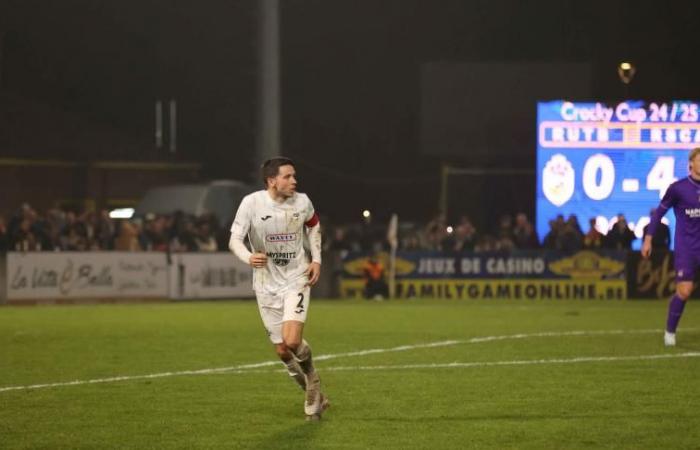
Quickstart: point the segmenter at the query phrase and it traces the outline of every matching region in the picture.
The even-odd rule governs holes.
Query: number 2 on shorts
[[[299,314],[303,312],[304,310],[304,304],[303,306],[304,297],[303,293],[298,293],[298,295],[300,299],[296,307],[295,313]]]

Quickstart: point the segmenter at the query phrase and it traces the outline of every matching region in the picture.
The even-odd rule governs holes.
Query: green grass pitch
[[[316,354],[329,356],[315,363],[333,405],[320,422],[304,422],[302,392],[281,369],[262,328],[255,303],[248,301],[113,305],[0,307],[0,449],[300,448],[379,448],[610,449],[700,448],[700,310],[691,301],[682,320],[676,348],[664,348],[662,339],[666,302],[538,301],[450,301],[422,300],[377,302],[316,300],[312,301],[305,334]],[[194,373],[188,371],[220,368],[229,370]]]

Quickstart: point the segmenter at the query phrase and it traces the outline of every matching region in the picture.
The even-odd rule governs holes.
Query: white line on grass
[[[661,333],[659,329],[641,329],[639,330],[603,330],[585,331],[547,332],[494,336],[477,337],[465,340],[451,340],[420,344],[366,350],[342,353],[321,355],[313,358],[317,361],[384,353],[466,344],[479,343],[511,339],[520,339],[544,337],[587,336]],[[29,385],[0,387],[0,392],[70,386],[107,383],[126,381],[152,379],[178,376],[199,375],[205,375],[221,373],[240,373],[270,366],[279,365],[280,361],[264,361],[266,362],[239,365],[227,367],[157,373],[152,374],[108,377],[104,378]],[[505,361],[499,362],[450,363],[466,365],[465,367],[475,367],[492,365],[536,364],[538,362],[522,361]],[[379,371],[383,368],[401,368],[462,367],[448,364],[444,365],[381,366],[366,366]],[[700,356],[700,352],[666,355],[652,355],[648,357],[608,357],[612,358],[637,358],[654,359],[672,357],[689,357]],[[324,370],[371,370],[358,368],[359,367],[346,367],[324,368]],[[535,361],[588,362],[575,360],[532,360]],[[613,361],[618,359],[603,359],[601,361]],[[687,331],[695,329],[684,329]]]
[[[177,376],[198,375],[205,375],[221,373],[236,373],[259,368],[280,365],[280,361],[266,361],[264,362],[240,365],[228,367],[169,372],[141,375],[119,376],[104,378],[51,383],[20,386],[12,386],[0,388],[0,393],[8,391],[30,389],[38,389],[56,387],[106,383],[125,381],[151,379]],[[345,353],[322,355],[313,358],[317,361],[333,359],[335,358],[359,356],[380,353],[403,351],[424,348],[429,348],[454,345],[465,342],[453,340],[451,341],[443,341],[431,343],[399,346],[390,348],[373,349]]]
[[[687,352],[683,353],[660,354],[632,356],[600,356],[565,358],[526,360],[490,361],[474,362],[429,363],[423,364],[397,365],[351,366],[324,367],[322,372],[337,371],[371,371],[394,370],[433,369],[466,368],[477,368],[497,366],[511,366],[584,363],[599,362],[639,361],[673,359],[700,357],[700,352]],[[225,373],[232,374],[267,374],[287,371],[283,369],[270,369],[268,370],[233,370]]]
[[[700,352],[687,352],[683,353],[645,355],[635,356],[613,356],[591,357],[579,357],[564,359],[549,359],[475,362],[463,362],[399,365],[355,366],[329,367],[323,369],[323,371],[358,371],[381,370],[399,370],[422,369],[451,368],[474,368],[496,366],[509,366],[530,365],[553,364],[566,364],[596,362],[639,361],[649,360],[670,359],[700,357]]]

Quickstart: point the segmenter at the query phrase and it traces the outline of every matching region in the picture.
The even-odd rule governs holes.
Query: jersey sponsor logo
[[[686,215],[691,218],[700,218],[700,208],[686,208],[685,211]]]
[[[266,235],[266,241],[274,243],[279,242],[291,242],[297,240],[297,233],[283,233],[279,234]]]
[[[273,216],[269,215],[265,215],[267,216],[261,217],[262,222],[263,221],[265,221],[271,218]]]
[[[275,265],[282,267],[287,266],[291,260],[296,259],[296,252],[267,252],[267,257],[271,259]]]

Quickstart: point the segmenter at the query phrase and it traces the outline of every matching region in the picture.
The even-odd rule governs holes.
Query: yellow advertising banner
[[[404,279],[397,279],[396,292],[395,298],[427,298],[452,299],[569,299],[592,300],[622,300],[627,298],[627,287],[625,279],[590,279],[586,280],[576,279]],[[340,293],[343,298],[363,298],[363,293],[365,282],[361,279],[345,279],[340,282]]]

